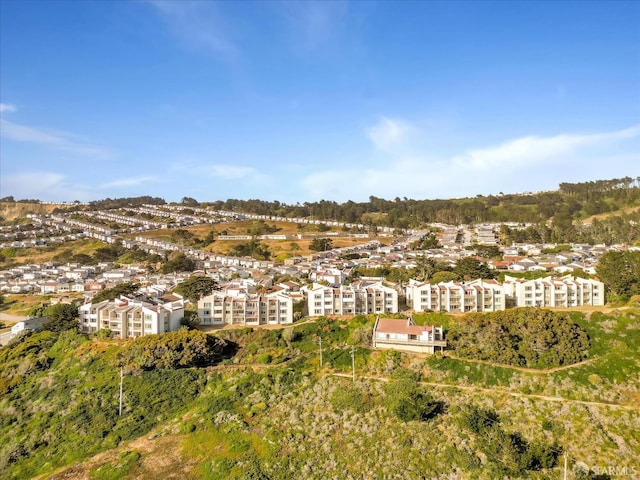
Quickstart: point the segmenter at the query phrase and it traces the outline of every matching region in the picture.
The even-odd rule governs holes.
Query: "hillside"
[[[161,471],[166,478],[363,478],[453,478],[474,479],[522,476],[540,478],[559,477],[562,452],[569,452],[569,468],[581,461],[595,471],[610,465],[631,470],[640,454],[640,395],[636,379],[640,373],[640,310],[571,316],[587,332],[591,344],[587,361],[560,369],[538,370],[476,362],[470,359],[373,351],[366,347],[373,318],[357,317],[348,322],[323,319],[280,330],[221,330],[215,335],[240,349],[227,360],[215,360],[209,367],[153,368],[136,362],[153,352],[173,361],[147,339],[145,349],[132,351],[130,342],[88,340],[76,334],[37,333],[16,346],[0,350],[0,388],[0,474],[5,478],[157,478]],[[125,365],[123,416],[118,416],[118,364]],[[356,382],[351,381],[351,356],[345,344],[355,343]],[[323,367],[319,369],[317,337],[323,337]],[[459,320],[446,316],[450,329]],[[174,342],[167,337],[157,336],[157,342]]]
[[[52,214],[56,209],[63,210],[74,208],[70,205],[48,204],[21,202],[4,202],[0,202],[0,221],[8,222],[12,222],[18,219],[25,218],[27,214]]]

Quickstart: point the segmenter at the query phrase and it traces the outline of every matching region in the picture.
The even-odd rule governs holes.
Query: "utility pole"
[[[122,414],[123,400],[123,379],[124,375],[123,371],[123,367],[121,365],[120,376],[120,380],[119,401],[119,416],[123,415]]]
[[[320,368],[322,368],[323,364],[322,347],[322,339],[321,336],[318,340],[319,349],[320,359]]]
[[[353,345],[351,348],[352,366],[352,379],[355,383],[355,348]]]

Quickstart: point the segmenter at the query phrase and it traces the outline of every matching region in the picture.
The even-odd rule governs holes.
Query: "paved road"
[[[13,323],[26,319],[28,317],[9,314],[2,312],[0,312],[0,321],[4,322]]]

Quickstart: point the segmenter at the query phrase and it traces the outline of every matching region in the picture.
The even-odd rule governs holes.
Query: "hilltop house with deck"
[[[428,326],[419,326],[415,324],[411,317],[404,319],[381,318],[377,317],[373,333],[373,347],[383,349],[391,349],[422,353],[434,353],[438,347],[442,351],[447,345],[442,327]]]

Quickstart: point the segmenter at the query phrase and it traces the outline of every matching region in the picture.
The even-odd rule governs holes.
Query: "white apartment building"
[[[128,298],[123,296],[113,301],[106,300],[95,304],[89,303],[79,306],[79,318],[81,331],[85,333],[94,333],[102,329],[110,329],[113,335],[123,339],[178,330],[181,326],[180,321],[184,316],[184,302],[181,296],[172,294],[156,299],[149,299],[145,301]]]
[[[385,286],[380,282],[357,282],[351,285],[343,285],[339,287],[328,287],[314,283],[307,293],[308,311],[309,316],[340,315],[351,315],[377,313],[398,313],[398,293],[395,289]]]
[[[597,280],[580,278],[567,275],[562,277],[548,277],[532,280],[527,280],[506,276],[504,284],[507,299],[511,305],[519,307],[574,307],[586,305],[601,306],[605,304],[605,293],[604,284]]]
[[[279,292],[271,294],[261,295],[246,293],[239,293],[232,295],[227,292],[215,292],[210,295],[202,298],[198,302],[198,314],[202,325],[260,325],[273,325],[293,323],[293,300],[287,293]]]
[[[406,289],[406,297],[407,305],[416,312],[429,311],[442,311],[462,313],[467,312],[489,312],[506,309],[505,290],[504,286],[493,280],[484,280],[480,279],[467,282],[443,282],[436,284],[432,284],[425,282],[419,282],[412,279]]]

